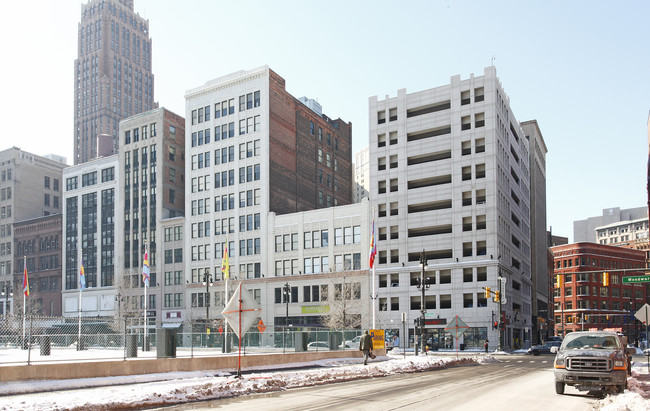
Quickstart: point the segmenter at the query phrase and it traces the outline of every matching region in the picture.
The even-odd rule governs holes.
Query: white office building
[[[113,155],[106,157],[101,157],[63,170],[64,191],[63,196],[63,234],[65,241],[62,272],[62,314],[66,317],[78,317],[80,308],[83,317],[108,317],[116,314],[116,269],[122,261],[121,255],[116,248],[116,234],[115,229],[116,205],[122,197],[118,185],[118,155]],[[83,262],[86,288],[81,293],[81,307],[79,305],[81,258]]]
[[[401,88],[395,97],[371,97],[369,101],[370,131],[370,199],[376,221],[378,252],[377,264],[379,317],[384,328],[400,330],[402,312],[407,316],[409,340],[414,341],[414,319],[421,316],[422,293],[418,286],[422,273],[419,262],[423,251],[427,265],[424,273],[425,293],[424,301],[427,341],[433,348],[454,345],[445,329],[457,317],[469,326],[459,342],[467,346],[482,347],[485,339],[489,338],[491,348],[497,348],[498,336],[494,325],[502,311],[502,348],[524,347],[531,334],[531,277],[529,144],[510,107],[510,103],[493,67],[486,67],[482,76],[471,76],[463,80],[456,74],[447,85],[411,93]],[[499,276],[506,282],[501,305],[485,297],[485,287],[498,290]]]

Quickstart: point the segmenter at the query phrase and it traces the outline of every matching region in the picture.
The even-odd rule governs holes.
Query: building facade
[[[243,288],[249,291],[263,307],[260,317],[265,324],[279,326],[287,325],[308,327],[369,328],[372,321],[370,297],[371,293],[371,278],[365,264],[369,247],[368,206],[370,202],[366,200],[361,203],[279,215],[271,212],[264,220],[268,225],[268,236],[263,246],[268,252],[263,263],[262,275],[256,276],[256,263],[231,264],[229,295],[233,293],[236,286],[241,281]],[[197,320],[210,319],[218,322],[222,318],[220,314],[226,302],[225,285],[218,270],[217,276],[208,283],[192,282],[187,287],[188,317]],[[235,254],[244,254],[249,242],[240,242]],[[222,261],[222,255],[216,260],[217,271]]]
[[[622,277],[634,275],[643,275],[645,271],[645,253],[641,251],[586,242],[551,247],[554,257],[554,275],[556,279],[554,290],[555,312],[555,335],[564,335],[570,331],[613,328],[626,334],[631,342],[639,336],[633,314],[647,302],[647,294],[645,283],[625,283]],[[603,284],[603,272],[609,272],[609,285]]]
[[[17,286],[19,296],[22,290],[23,270],[25,266],[28,272],[29,286],[30,293],[26,300],[27,304],[26,311],[29,314],[44,316],[61,316],[62,243],[62,214],[52,214],[47,216],[14,222],[14,247],[16,254],[14,265],[17,269],[13,281]],[[16,300],[14,311],[21,312],[23,298]]]
[[[582,242],[592,242],[599,243],[596,233],[596,228],[616,223],[641,219],[648,219],[648,207],[640,207],[628,209],[621,209],[618,207],[604,208],[601,216],[590,217],[584,220],[578,220],[573,222],[573,240],[575,243]]]
[[[548,263],[549,249],[550,245],[547,241],[546,200],[546,158],[547,148],[537,121],[533,120],[521,122],[521,127],[529,143],[530,184],[531,246],[531,269],[532,291],[531,299],[532,321],[532,343],[541,344],[549,335],[548,319],[552,317],[549,309],[553,301],[549,290],[551,267]]]
[[[461,80],[460,76],[452,76],[450,84],[409,94],[404,89],[398,90],[396,97],[370,98],[370,201],[375,210],[378,254],[376,272],[379,279],[378,295],[381,315],[381,326],[401,329],[401,316],[404,312],[408,320],[410,341],[414,340],[414,319],[421,317],[421,308],[424,303],[427,342],[435,348],[451,344],[451,336],[443,329],[457,316],[470,327],[463,337],[465,346],[481,346],[487,337],[492,347],[518,348],[531,339],[532,306],[529,142],[512,112],[509,101],[493,67],[486,67],[483,75]],[[485,296],[485,286],[496,290],[502,286],[500,304]],[[492,325],[497,320],[503,329],[500,337]],[[425,273],[419,263],[424,253]],[[424,299],[419,284],[425,288]]]
[[[163,233],[163,239],[161,251],[163,269],[158,271],[161,273],[158,281],[160,285],[159,289],[161,298],[162,310],[161,320],[163,324],[172,323],[179,323],[186,318],[185,313],[188,301],[186,291],[185,269],[186,265],[184,250],[184,239],[185,217],[169,217],[160,221],[160,227]]]
[[[0,287],[5,304],[9,308],[13,307],[13,297],[18,296],[22,286],[22,278],[19,284],[13,283],[13,273],[23,273],[23,265],[15,266],[14,262],[19,257],[15,253],[13,224],[16,222],[54,214],[60,214],[62,210],[62,171],[67,165],[63,162],[53,160],[26,152],[16,147],[0,151]]]
[[[616,246],[634,249],[646,252],[646,258],[648,258],[649,232],[648,217],[629,221],[623,221],[614,223],[604,226],[596,227],[596,237],[599,244]]]
[[[368,146],[355,154],[353,166],[354,168],[354,202],[356,203],[361,202],[363,198],[369,198],[370,177],[369,168],[369,148]]]
[[[117,268],[122,260],[122,254],[116,246],[117,235],[116,226],[122,215],[117,212],[116,206],[122,197],[118,183],[118,155],[112,155],[70,167],[64,170],[63,177],[64,184],[63,237],[65,241],[61,282],[62,288],[62,315],[66,317],[75,317],[79,315],[91,317],[109,317],[115,315],[116,278]],[[80,289],[80,270],[83,263],[85,278],[85,290]]]
[[[200,287],[209,274],[215,281],[221,278],[221,261],[227,245],[232,276],[242,280],[274,277],[272,254],[266,239],[272,236],[268,219],[270,212],[281,215],[352,203],[351,124],[332,119],[316,111],[294,97],[285,91],[285,81],[267,66],[247,71],[242,71],[218,78],[186,93],[186,113],[189,123],[186,130],[187,159],[186,174],[189,185],[185,204],[187,208],[185,246],[188,257],[186,279],[192,287]]]
[[[145,292],[142,276],[144,255],[147,251],[150,270],[150,285],[147,290],[147,317],[152,321],[162,321],[163,293],[161,285],[163,269],[162,250],[164,230],[160,222],[185,215],[185,121],[183,117],[161,107],[125,119],[120,122],[119,181],[119,190],[122,200],[116,203],[118,215],[123,216],[116,223],[117,245],[123,257],[116,269],[119,274],[117,286],[121,301],[120,309],[123,315],[142,316]]]
[[[91,0],[81,6],[81,18],[78,28],[78,56],[74,64],[74,164],[84,163],[98,157],[98,149],[104,151],[104,155],[117,153],[118,145],[118,124],[121,119],[154,108],[154,77],[152,73],[152,44],[147,21],[134,12],[133,0]],[[98,135],[107,136],[108,143],[98,142]],[[108,146],[102,149],[102,145]]]

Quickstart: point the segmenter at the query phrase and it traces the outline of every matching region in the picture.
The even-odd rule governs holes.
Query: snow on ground
[[[285,364],[287,368],[314,366],[319,368],[297,370],[265,371],[258,369],[239,378],[221,370],[193,372],[180,372],[119,377],[64,380],[28,381],[5,383],[0,384],[0,410],[82,410],[135,409],[238,396],[242,395],[338,382],[471,364],[477,364],[498,361],[493,355],[477,354],[462,356],[440,354],[427,356],[393,355],[379,357],[364,367],[358,358],[324,360],[308,363]],[[633,367],[633,373],[629,383],[630,387],[624,394],[611,395],[597,404],[598,409],[606,411],[623,410],[650,410],[650,399],[643,397],[650,394],[650,381],[642,381],[643,376],[649,376],[647,363],[636,362]],[[147,383],[145,389],[141,383]]]

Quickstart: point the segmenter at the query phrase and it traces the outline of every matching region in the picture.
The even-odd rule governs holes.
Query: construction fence
[[[127,317],[119,318],[86,318],[23,316],[10,316],[0,317],[0,365],[11,365],[47,362],[73,362],[141,358],[172,358],[226,355],[238,352],[240,342],[235,333],[220,320],[209,321],[203,320],[156,324],[151,318],[144,327],[144,318]],[[254,354],[358,349],[358,337],[363,332],[359,329],[347,330],[336,330],[327,328],[267,326],[257,323],[249,328],[241,340],[241,351],[244,356]]]

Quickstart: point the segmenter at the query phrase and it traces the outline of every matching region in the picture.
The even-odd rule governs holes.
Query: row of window
[[[580,299],[576,300],[575,308],[572,300],[567,300],[562,303],[558,302],[554,304],[556,312],[577,309],[616,310],[629,312],[642,304],[642,302],[638,301],[634,302],[631,296],[627,296],[625,300],[600,300]],[[638,292],[634,299],[638,300],[643,300],[642,292]]]
[[[182,248],[178,248],[176,249],[166,249],[164,252],[164,264],[181,263],[183,260],[183,250]],[[165,285],[170,285],[166,283]]]
[[[93,171],[88,173],[82,174],[81,178],[82,182],[82,187],[85,187],[97,184],[97,172]],[[114,167],[109,167],[101,170],[101,182],[113,181],[115,178],[115,171]],[[78,176],[74,176],[66,179],[66,191],[74,190],[78,188]]]
[[[12,206],[10,205],[6,206],[4,206],[0,207],[0,218],[10,218],[12,215]]]
[[[618,298],[622,297],[627,299],[632,298],[632,289],[628,288],[621,288],[609,286],[603,286],[599,287],[595,286],[590,287],[591,286],[584,286],[577,286],[575,289],[575,296],[594,296]],[[569,297],[573,296],[573,287],[563,288],[564,292],[564,297]],[[643,298],[643,290],[636,288],[634,291],[635,298]],[[555,288],[554,293],[555,297],[561,297],[562,295],[559,288]]]
[[[183,228],[183,226],[176,226],[174,227],[166,227],[164,230],[164,242],[178,241],[182,240]]]
[[[299,260],[295,259],[275,260],[275,275],[279,276],[298,275],[302,274],[323,273],[331,272],[328,256],[311,257],[304,258],[302,267],[299,266]],[[361,253],[353,253],[351,254],[342,254],[334,256],[334,271],[344,271],[357,270],[361,269]]]
[[[239,110],[240,112],[260,106],[260,91],[257,91],[239,96]],[[235,113],[235,98],[231,99],[228,99],[214,105],[214,117],[215,119],[228,116]],[[191,115],[192,125],[199,124],[205,122],[210,121],[211,117],[211,111],[210,113],[211,106],[207,106],[192,110]]]
[[[334,229],[335,245],[361,244],[361,226],[353,226],[351,227],[340,227]],[[303,233],[303,245],[304,249],[327,247],[329,243],[329,233],[327,229],[317,231],[308,231]],[[298,250],[298,233],[290,233],[292,234],[275,235],[275,252]]]
[[[0,181],[2,182],[7,181],[11,181],[12,179],[12,169],[6,169],[0,171]]]
[[[582,266],[595,267],[599,267],[605,269],[627,269],[642,268],[644,263],[638,262],[637,263],[605,260],[593,257],[583,257],[577,258],[556,259],[555,264],[556,269]]]
[[[132,142],[134,143],[140,141],[140,139],[145,140],[147,139],[149,134],[151,138],[156,137],[157,133],[156,123],[151,123],[149,126],[145,125],[141,127],[137,127],[131,130],[126,130],[124,133],[124,144],[126,145]]]
[[[45,189],[49,189],[51,188],[55,191],[59,192],[59,180],[55,178],[52,179],[52,187],[50,185],[50,177],[48,176],[44,176],[44,187]]]
[[[463,293],[463,308],[474,308],[475,306],[479,308],[486,308],[488,305],[484,293]],[[399,311],[404,309],[400,307],[400,297],[387,297],[385,298],[379,298],[379,311]],[[443,294],[438,296],[439,298],[439,309],[452,309],[452,294]],[[427,295],[425,298],[425,309],[430,310],[438,309],[437,304],[436,295]],[[410,296],[409,301],[409,310],[421,310],[421,296]]]
[[[147,168],[147,147],[143,147],[140,149],[135,149],[131,151],[125,151],[125,169],[127,172],[130,171],[131,165],[133,164],[134,171],[138,169],[141,161],[143,170]],[[157,158],[157,153],[156,144],[149,146],[150,154],[150,161],[152,168],[152,173],[154,172]],[[169,151],[170,161],[174,161],[175,152],[175,148],[169,145]],[[133,163],[131,163],[131,154],[133,154]],[[141,156],[138,156],[140,152]]]
[[[482,267],[471,268],[463,268],[463,283],[479,282],[483,282],[487,281],[487,267],[482,266]],[[452,270],[439,270],[439,271],[426,272],[425,284],[452,284]],[[400,276],[397,272],[390,274],[382,274],[378,276],[378,284],[379,288],[396,287],[400,287]],[[419,286],[421,279],[421,272],[411,272],[409,279],[409,286]]]
[[[58,209],[60,205],[59,204],[59,197],[57,196],[50,196],[50,194],[44,194],[43,201],[43,205],[46,207],[52,207]]]
[[[260,140],[256,140],[245,143],[241,143],[239,146],[239,159],[241,160],[260,155]],[[215,158],[214,165],[224,164],[235,161],[235,145],[232,146],[224,147],[220,149],[216,149],[214,154]],[[210,167],[210,152],[204,152],[192,156],[191,167],[192,170],[201,169],[201,168]]]
[[[12,232],[12,224],[1,224],[0,227],[0,237],[11,236]]]
[[[307,302],[334,301],[353,300],[361,300],[361,282],[352,282],[350,283],[336,283],[332,284],[308,285],[303,286],[302,301]],[[293,286],[289,287],[276,287],[274,290],[275,304],[297,303],[300,302],[299,295],[299,287]],[[332,288],[332,292],[330,294],[330,288]]]
[[[7,187],[9,188],[4,188],[0,190],[0,201],[9,200],[12,198],[12,191],[11,187]]]

